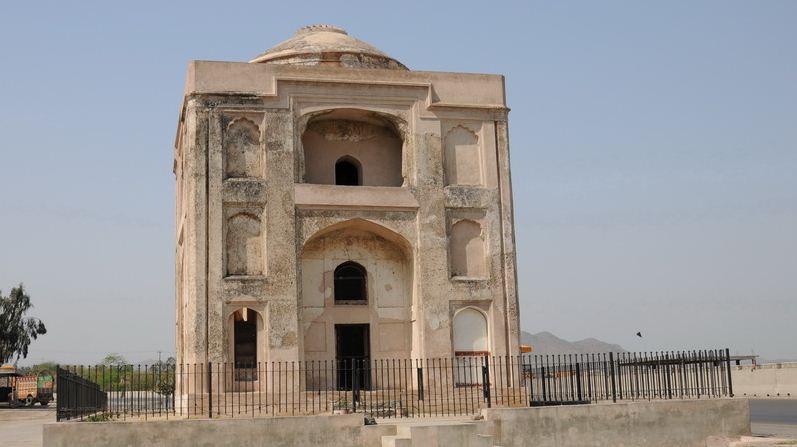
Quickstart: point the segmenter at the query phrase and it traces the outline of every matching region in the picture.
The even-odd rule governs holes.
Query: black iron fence
[[[107,410],[108,394],[102,390],[100,385],[78,374],[59,367],[56,372],[56,383],[55,388],[57,392],[57,420],[78,418],[103,412]]]
[[[73,366],[59,370],[58,418],[64,419],[91,417],[104,419],[195,417],[250,417],[270,415],[302,415],[355,412],[379,418],[448,416],[475,414],[484,408],[576,404],[604,401],[732,397],[729,353],[726,349],[684,352],[501,356],[461,356],[453,358],[270,362],[247,364],[216,363],[98,366]],[[62,397],[62,374],[68,386],[85,388]],[[81,399],[68,396],[88,396]]]
[[[623,353],[535,356],[523,366],[530,388],[531,406],[601,401],[704,398],[733,397],[729,353],[726,349],[688,352]]]

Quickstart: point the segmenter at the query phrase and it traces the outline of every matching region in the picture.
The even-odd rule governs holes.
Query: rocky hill
[[[562,339],[549,332],[541,332],[534,334],[523,331],[521,333],[521,343],[532,346],[534,354],[572,354],[593,353],[626,352],[626,350],[617,344],[612,344],[593,338],[589,338],[573,342]]]

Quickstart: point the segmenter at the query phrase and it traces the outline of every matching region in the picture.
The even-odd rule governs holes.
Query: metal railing
[[[600,401],[707,398],[733,396],[729,354],[726,350],[678,352],[586,354],[537,356],[524,365],[525,375],[529,378],[531,405],[543,405]]]
[[[80,418],[89,415],[101,413],[107,410],[108,394],[101,389],[100,385],[78,374],[58,367],[56,373],[56,388],[58,392],[56,403],[56,416],[57,420]]]
[[[428,417],[476,414],[483,408],[575,404],[609,401],[732,397],[729,352],[725,350],[643,353],[499,356],[462,356],[451,358],[346,360],[274,362],[247,364],[216,363],[98,366],[73,366],[59,370],[59,419],[82,418],[90,414],[103,419],[154,418],[209,418],[356,413],[379,418]],[[61,374],[87,388],[86,395],[97,395],[90,402],[61,397]]]

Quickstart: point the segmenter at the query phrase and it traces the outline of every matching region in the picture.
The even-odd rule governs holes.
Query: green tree
[[[117,353],[110,353],[105,356],[100,365],[104,365],[108,367],[119,367],[127,365],[127,360],[121,355]]]
[[[44,362],[25,367],[20,367],[16,370],[21,374],[26,375],[32,375],[37,374],[44,371],[50,372],[51,374],[55,374],[56,368],[58,363],[51,361]]]
[[[0,363],[10,362],[13,357],[15,362],[21,358],[27,358],[29,344],[40,335],[47,333],[44,323],[38,318],[24,316],[33,307],[30,298],[25,292],[22,283],[18,287],[12,289],[10,295],[5,298],[0,291]]]

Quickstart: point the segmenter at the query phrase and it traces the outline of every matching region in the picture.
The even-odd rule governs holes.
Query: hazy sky
[[[173,195],[172,152],[186,66],[191,59],[245,61],[288,37],[303,24],[333,23],[395,57],[413,69],[506,74],[514,189],[522,327],[531,332],[547,330],[567,339],[595,337],[635,350],[730,347],[733,352],[756,353],[768,358],[797,358],[797,19],[797,1],[682,1],[416,2],[202,2],[15,2],[3,0],[0,17],[0,288],[5,293],[23,281],[50,332],[33,345],[28,361],[95,362],[111,351],[138,362],[174,351]]]

